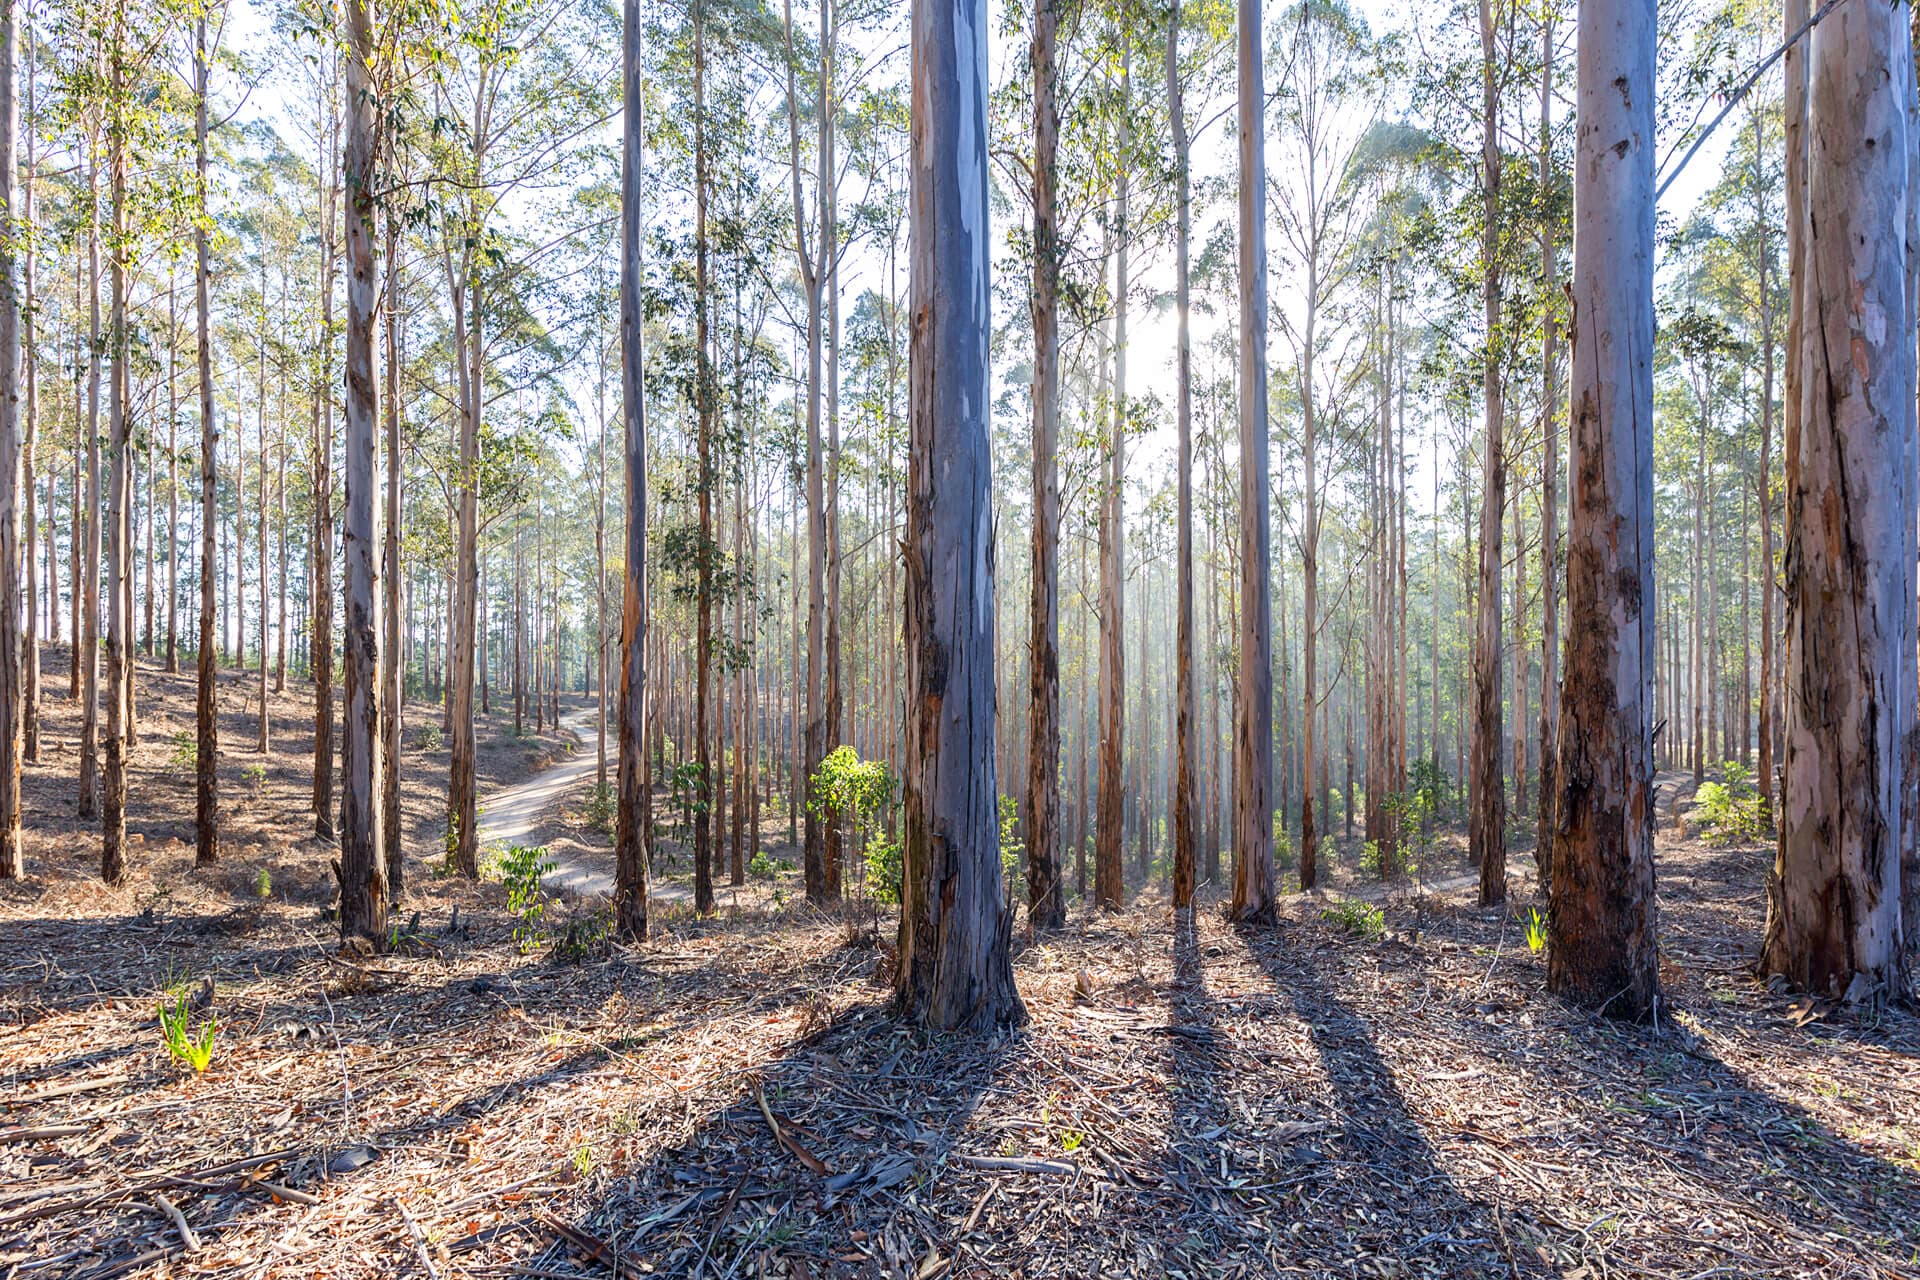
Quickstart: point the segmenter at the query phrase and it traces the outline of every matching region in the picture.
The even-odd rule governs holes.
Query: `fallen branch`
[[[190,1254],[197,1253],[201,1247],[201,1243],[179,1208],[165,1196],[156,1192],[152,1200],[157,1209],[170,1219],[180,1238],[185,1251]]]

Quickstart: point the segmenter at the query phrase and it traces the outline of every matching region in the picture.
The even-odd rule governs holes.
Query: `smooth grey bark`
[[[995,597],[990,445],[991,331],[989,310],[992,231],[988,197],[987,30],[984,0],[916,0],[912,12],[910,393],[905,608],[907,727],[903,764],[904,862],[895,1005],[908,1020],[936,1029],[984,1029],[1022,1023],[1027,1015],[1013,980],[1009,950],[1011,923],[999,863],[996,766]]]
[[[1577,115],[1580,122],[1576,154],[1570,505],[1567,541],[1567,660],[1561,695],[1549,929],[1549,986],[1558,993],[1614,1015],[1638,1018],[1654,1013],[1659,998],[1653,804],[1656,638],[1653,457],[1653,353],[1655,0],[1581,0],[1578,19]]]

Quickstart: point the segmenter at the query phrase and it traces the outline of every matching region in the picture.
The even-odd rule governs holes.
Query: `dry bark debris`
[[[888,1018],[876,951],[842,924],[804,915],[676,924],[654,943],[571,967],[516,951],[495,889],[422,880],[423,946],[347,973],[312,905],[270,903],[229,920],[230,889],[177,872],[174,900],[147,915],[77,882],[0,896],[8,954],[0,994],[0,1277],[160,1275],[183,1267],[182,1220],[197,1241],[194,1275],[269,1276],[935,1276],[1899,1276],[1920,1274],[1920,1022],[1903,1013],[1817,1018],[1746,976],[1767,853],[1666,842],[1661,871],[1670,1015],[1659,1031],[1595,1021],[1543,995],[1543,968],[1508,917],[1467,906],[1470,891],[1386,897],[1386,937],[1354,938],[1321,919],[1319,901],[1289,898],[1278,927],[1240,932],[1205,908],[1189,929],[1155,903],[1022,945],[1016,968],[1033,1026],[1002,1040],[930,1039]],[[221,1027],[213,1069],[194,1079],[160,1049],[152,996],[162,981],[212,977]],[[464,938],[437,933],[454,902],[472,923]]]

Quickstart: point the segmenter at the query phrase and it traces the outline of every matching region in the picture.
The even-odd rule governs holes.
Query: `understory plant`
[[[206,1072],[212,1060],[218,1019],[210,1012],[205,1022],[194,1028],[190,994],[181,983],[163,993],[156,1007],[163,1040],[171,1058],[188,1066],[196,1075]]]
[[[1742,761],[1726,761],[1721,769],[1723,780],[1702,782],[1695,792],[1692,817],[1708,841],[1715,844],[1747,843],[1758,840],[1766,834],[1766,826],[1752,772]]]
[[[544,923],[550,902],[542,880],[558,866],[544,846],[516,846],[500,856],[496,864],[497,872],[507,892],[509,913],[515,921],[512,935],[523,954],[535,948],[545,938]]]

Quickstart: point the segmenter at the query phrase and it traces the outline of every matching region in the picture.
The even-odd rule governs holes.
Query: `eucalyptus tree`
[[[218,438],[212,371],[208,181],[209,82],[214,51],[208,44],[208,6],[195,13],[193,55],[195,129],[194,230],[198,392],[200,419],[201,544],[197,646],[196,751],[196,865],[215,864],[219,855],[217,672],[215,667],[217,478],[215,471]]]
[[[1577,111],[1581,124],[1575,162],[1573,304],[1581,323],[1572,349],[1571,462],[1581,481],[1571,487],[1567,552],[1567,663],[1561,688],[1554,849],[1549,887],[1549,987],[1616,1016],[1639,1018],[1654,1011],[1659,995],[1653,841],[1654,627],[1653,344],[1655,0],[1580,0]]]
[[[1911,827],[1902,808],[1914,802],[1906,779],[1917,705],[1914,679],[1916,422],[1914,297],[1906,247],[1915,231],[1909,175],[1913,164],[1915,75],[1908,7],[1898,4],[1850,6],[1843,19],[1819,23],[1808,37],[1805,273],[1793,279],[1800,296],[1800,422],[1786,443],[1786,750],[1780,838],[1769,898],[1761,967],[1811,991],[1841,993],[1850,1001],[1905,995],[1907,978],[1900,881]]]
[[[912,1021],[937,1029],[984,1029],[1021,1023],[1027,1015],[1013,980],[1009,948],[1011,913],[1004,899],[998,842],[994,646],[995,624],[989,438],[991,224],[988,198],[986,24],[983,0],[923,0],[912,9],[913,70],[910,222],[912,307],[905,608],[907,723],[903,776],[906,821],[895,1005]]]
[[[376,36],[369,0],[345,0],[345,142],[342,150],[348,311],[345,349],[344,690],[340,856],[334,867],[340,891],[339,924],[342,938],[360,937],[376,948],[384,946],[389,893],[381,805],[385,795],[382,783],[379,638],[376,627],[375,506],[375,443],[378,406],[374,362],[377,288],[374,243],[383,128],[377,104],[387,97],[374,75]],[[264,642],[261,654],[263,704],[266,661]]]
[[[20,784],[24,683],[22,669],[21,598],[19,542],[22,473],[20,430],[20,306],[17,245],[25,238],[16,234],[16,152],[19,119],[16,72],[19,18],[16,0],[0,1],[0,224],[6,231],[0,238],[0,879],[19,879],[25,874],[21,846]],[[38,606],[29,593],[24,605],[30,615]],[[31,473],[25,479],[31,511]]]
[[[644,215],[644,89],[639,0],[623,0],[621,79],[622,104],[619,277],[621,406],[626,502],[619,691],[614,911],[617,931],[627,940],[644,940],[648,930],[648,846],[651,835],[650,789],[643,741],[648,705],[647,449],[642,255]]]
[[[1340,417],[1342,388],[1354,381],[1346,369],[1336,306],[1356,279],[1362,259],[1356,248],[1369,211],[1364,184],[1354,181],[1355,161],[1383,102],[1386,82],[1373,72],[1382,52],[1363,19],[1340,0],[1302,0],[1275,19],[1272,56],[1279,63],[1282,83],[1274,107],[1281,160],[1269,173],[1277,191],[1275,218],[1301,304],[1298,316],[1283,311],[1279,328],[1293,349],[1293,372],[1300,404],[1300,453],[1303,472],[1299,542],[1302,569],[1301,800],[1300,883],[1304,890],[1317,886],[1319,832],[1314,806],[1317,755],[1316,726],[1326,696],[1320,687],[1317,644],[1325,621],[1319,597],[1323,502],[1335,467],[1320,468],[1321,416]]]
[[[1270,574],[1270,494],[1268,475],[1266,176],[1264,157],[1264,103],[1259,0],[1245,0],[1236,8],[1236,48],[1238,63],[1238,224],[1239,321],[1238,412],[1240,454],[1240,527],[1239,706],[1234,725],[1234,817],[1235,879],[1231,910],[1238,920],[1271,921],[1276,907],[1272,812],[1272,640]]]
[[[1060,0],[1035,0],[1029,58],[1033,83],[1032,280],[1030,308],[1034,348],[1032,399],[1033,426],[1029,726],[1026,790],[1028,911],[1035,928],[1058,928],[1066,921],[1060,874],[1060,711],[1058,569],[1060,510],[1058,459],[1060,418],[1059,311],[1060,242],[1056,187],[1060,120],[1057,52]]]
[[[1499,9],[1515,0],[1478,0],[1482,83],[1481,230],[1480,272],[1484,319],[1482,475],[1475,639],[1473,654],[1473,717],[1469,796],[1469,850],[1479,866],[1479,902],[1485,906],[1505,901],[1506,895],[1505,836],[1506,804],[1503,762],[1502,649],[1502,597],[1503,535],[1506,500],[1505,390],[1500,351],[1504,304],[1501,245],[1503,156],[1499,35],[1505,19]]]

